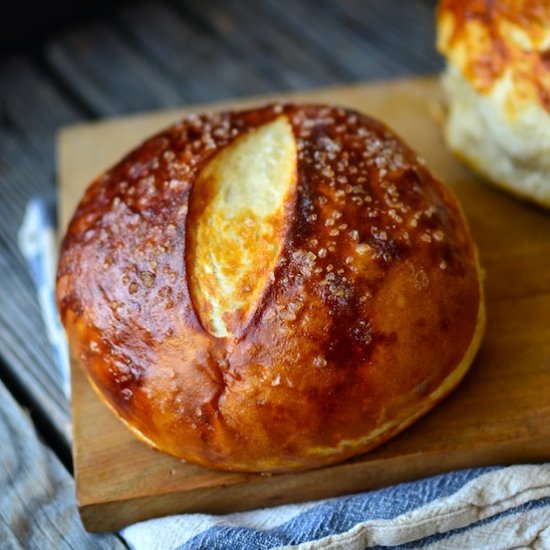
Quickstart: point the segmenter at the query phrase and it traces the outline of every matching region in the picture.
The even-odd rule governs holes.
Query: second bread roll
[[[447,57],[447,68],[443,78],[448,100],[448,115],[445,127],[447,143],[457,155],[499,187],[550,209],[550,2],[546,0],[501,0],[493,2],[482,0],[441,0],[439,8],[437,22],[439,50]]]

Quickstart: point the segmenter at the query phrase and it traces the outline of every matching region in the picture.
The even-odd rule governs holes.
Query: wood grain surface
[[[487,333],[475,363],[461,386],[441,405],[395,439],[363,457],[331,467],[298,474],[268,476],[217,472],[193,466],[151,449],[134,438],[97,399],[81,370],[73,363],[73,433],[77,496],[84,525],[91,530],[113,530],[131,522],[174,512],[227,512],[336,495],[375,487],[468,466],[532,461],[550,458],[550,215],[531,205],[519,202],[484,184],[446,151],[437,122],[440,115],[439,83],[431,77],[378,84],[346,86],[299,93],[292,98],[332,102],[356,108],[386,121],[426,158],[433,170],[452,186],[464,206],[486,273],[485,286],[488,318]],[[61,216],[64,225],[88,182],[143,138],[171,122],[190,108],[66,128],[60,135],[59,150]],[[258,100],[231,102],[242,106]]]

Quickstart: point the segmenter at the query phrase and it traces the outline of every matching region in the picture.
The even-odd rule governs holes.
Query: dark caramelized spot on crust
[[[475,329],[480,300],[473,245],[453,195],[428,172],[422,160],[381,123],[350,110],[317,105],[271,105],[255,110],[188,117],[143,144],[90,185],[74,216],[63,242],[57,282],[57,301],[73,349],[100,392],[121,417],[163,450],[201,464],[238,469],[265,470],[301,469],[336,461],[366,449],[366,445],[318,455],[314,449],[337,446],[342,440],[357,439],[413,410],[419,394],[428,395],[451,373],[467,349]],[[245,331],[233,337],[215,338],[203,329],[190,296],[186,233],[193,220],[188,217],[205,197],[190,198],[199,171],[212,156],[245,132],[285,115],[291,125],[298,153],[296,198],[289,205],[290,227],[273,275]]]

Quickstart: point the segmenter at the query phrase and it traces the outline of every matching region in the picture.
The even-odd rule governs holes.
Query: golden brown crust
[[[124,421],[161,450],[210,467],[256,471],[283,471],[321,466],[364,452],[403,427],[411,417],[434,405],[443,382],[461,365],[477,332],[477,348],[482,307],[474,246],[453,194],[430,174],[421,160],[380,122],[344,109],[312,105],[273,105],[254,110],[189,117],[147,141],[89,186],[63,241],[57,284],[58,304],[74,354],[86,369],[100,395]],[[250,320],[229,337],[216,337],[203,328],[192,299],[187,250],[199,197],[193,194],[193,184],[207,161],[238,137],[281,116],[288,118],[297,144],[297,189],[288,200],[289,224],[275,270]]]
[[[545,0],[501,0],[497,1],[479,0],[441,0],[437,13],[438,35],[438,48],[454,65],[458,67],[477,92],[488,94],[496,83],[508,75],[515,89],[516,101],[535,101],[550,112],[550,3]]]

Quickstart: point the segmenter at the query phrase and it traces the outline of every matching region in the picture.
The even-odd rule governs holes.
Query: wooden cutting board
[[[337,103],[364,111],[387,122],[424,156],[434,171],[452,186],[461,201],[479,247],[482,264],[486,271],[487,331],[480,353],[463,383],[446,401],[398,437],[367,455],[342,464],[304,473],[270,476],[212,471],[185,463],[150,448],[133,437],[99,400],[75,363],[72,368],[74,459],[78,502],[85,528],[96,531],[117,529],[126,524],[151,517],[178,512],[230,512],[355,492],[464,467],[550,459],[550,213],[516,200],[484,184],[451,156],[444,146],[437,120],[440,109],[440,91],[436,78],[416,78],[387,83],[354,85],[301,93],[286,97]],[[146,136],[168,124],[196,107],[63,128],[59,138],[59,163],[61,219],[64,227],[88,182]],[[258,99],[225,103],[223,107],[257,103]]]

